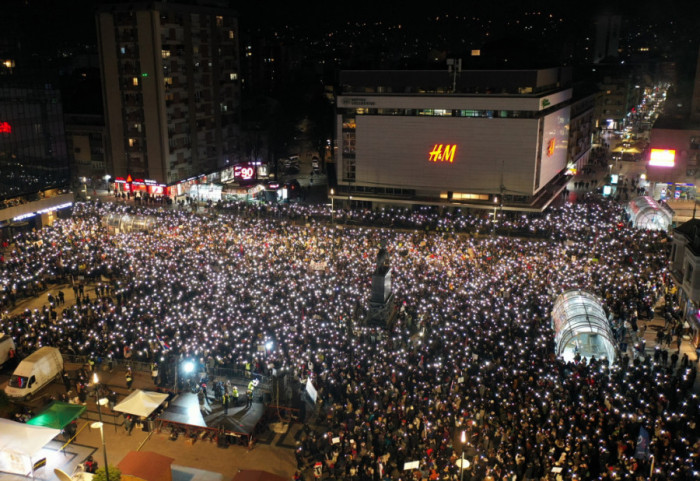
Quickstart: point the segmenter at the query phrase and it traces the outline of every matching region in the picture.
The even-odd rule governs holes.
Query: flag
[[[170,350],[171,348],[171,346],[165,342],[163,340],[160,336],[156,335],[156,337],[157,339],[164,351]]]
[[[634,457],[637,459],[644,459],[649,457],[650,453],[650,437],[648,432],[642,425],[640,427],[639,435],[637,439],[637,443]]]

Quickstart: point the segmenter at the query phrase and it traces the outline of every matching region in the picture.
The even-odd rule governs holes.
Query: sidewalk
[[[664,301],[662,297],[656,305],[654,311],[654,317],[650,320],[639,320],[638,323],[639,330],[644,329],[645,356],[649,356],[653,359],[655,350],[658,345],[667,350],[669,359],[667,365],[670,365],[671,354],[678,351],[678,360],[675,370],[679,369],[681,359],[686,353],[689,361],[688,367],[698,367],[698,355],[696,350],[689,340],[683,339],[679,350],[675,347],[677,346],[675,337],[669,346],[659,344],[655,341],[659,330],[663,330],[665,323],[663,316],[659,313]],[[629,331],[627,335],[628,348],[627,353],[631,361],[634,359],[634,345],[638,343],[640,339],[636,332]],[[693,388],[693,392],[700,393],[700,377],[696,377]]]

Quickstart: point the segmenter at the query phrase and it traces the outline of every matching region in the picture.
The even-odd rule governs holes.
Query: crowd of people
[[[549,316],[555,298],[567,289],[584,289],[601,298],[615,332],[628,324],[635,332],[662,299],[671,313],[677,312],[667,267],[669,244],[666,233],[629,229],[620,205],[594,197],[536,215],[500,214],[496,221],[482,214],[430,209],[341,210],[333,214],[342,229],[330,224],[327,206],[255,206],[224,204],[203,214],[141,207],[138,212],[158,218],[153,231],[113,232],[101,221],[109,212],[126,212],[134,207],[122,205],[76,204],[72,218],[18,237],[0,268],[5,307],[0,330],[14,337],[19,353],[28,354],[43,344],[59,347],[63,353],[114,359],[158,360],[167,352],[204,363],[292,376],[302,382],[310,378],[318,393],[317,422],[324,432],[308,429],[296,454],[300,472],[321,461],[325,475],[337,479],[463,479],[467,480],[616,479],[695,479],[700,468],[697,421],[699,401],[692,391],[696,363],[671,364],[631,345],[615,359],[579,359],[568,363],[554,355],[554,337]],[[392,320],[386,329],[364,325],[379,244],[389,251],[395,305]],[[19,293],[32,294],[68,280],[96,288],[77,290],[75,305],[61,304],[57,295],[42,310],[8,313]],[[462,455],[470,462],[462,473],[456,463]],[[408,462],[417,462],[418,468],[403,471]]]

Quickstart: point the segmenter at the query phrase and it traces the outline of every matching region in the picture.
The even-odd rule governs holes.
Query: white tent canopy
[[[150,391],[136,390],[114,407],[115,411],[142,417],[147,417],[161,405],[168,398],[168,394],[159,393]]]
[[[25,475],[32,471],[33,462],[37,460],[32,458],[39,453],[43,447],[51,441],[59,434],[61,430],[39,426],[35,426],[0,418],[0,471],[15,473]]]

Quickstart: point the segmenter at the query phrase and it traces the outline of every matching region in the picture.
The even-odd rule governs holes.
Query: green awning
[[[80,416],[86,410],[86,406],[54,401],[41,412],[27,422],[27,424],[38,426],[50,427],[56,429],[62,429]]]

